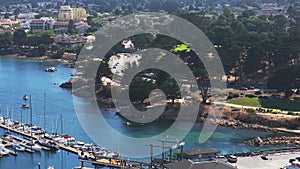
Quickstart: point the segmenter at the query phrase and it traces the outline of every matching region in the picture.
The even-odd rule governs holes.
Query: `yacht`
[[[57,143],[53,141],[45,142],[47,141],[44,141],[40,140],[36,142],[39,144],[40,144],[40,145],[48,148],[52,151],[58,151],[59,149],[59,147]]]
[[[21,144],[21,146],[23,146],[28,149],[30,149],[36,151],[41,151],[42,149],[42,147],[36,144],[35,144],[28,142],[29,143]]]
[[[45,72],[53,72],[57,71],[55,67],[49,67],[45,69]]]

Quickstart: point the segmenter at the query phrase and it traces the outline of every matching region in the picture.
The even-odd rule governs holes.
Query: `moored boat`
[[[28,96],[26,94],[23,96],[23,100],[28,100]]]
[[[18,145],[14,144],[13,147],[14,150],[19,151],[24,151],[25,149],[25,147]]]
[[[6,147],[2,144],[0,144],[0,155],[2,156],[9,155],[9,150],[5,148]]]
[[[25,104],[22,104],[21,108],[25,109],[30,108],[29,105]]]
[[[5,141],[13,141],[13,137],[11,136],[10,132],[5,132],[5,133],[1,135],[1,139]]]
[[[49,67],[45,69],[45,72],[53,72],[57,71],[55,67]]]
[[[40,145],[48,148],[52,151],[58,151],[59,149],[59,147],[57,143],[53,141],[45,142],[47,141],[44,141],[40,140],[36,142]]]
[[[36,144],[32,143],[28,143],[30,142],[23,144],[21,144],[21,146],[25,146],[24,147],[29,149],[32,150],[37,151],[41,151],[42,149],[42,147]]]

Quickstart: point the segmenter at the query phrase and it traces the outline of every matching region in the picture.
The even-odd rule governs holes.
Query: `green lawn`
[[[174,50],[176,52],[182,52],[183,51],[190,52],[190,48],[185,44],[180,44],[182,45],[178,45]]]
[[[272,98],[266,99],[261,99],[254,97],[256,98],[241,97],[243,98],[237,98],[229,100],[227,103],[241,105],[257,107],[260,107],[274,109],[279,109],[289,111],[300,111],[300,99],[296,99],[290,100],[292,99],[283,99],[285,98],[278,99],[270,99]]]
[[[260,103],[258,98],[253,98],[244,97],[240,98],[237,98],[229,100],[227,103],[239,105],[249,106],[258,107],[262,107],[262,105]]]

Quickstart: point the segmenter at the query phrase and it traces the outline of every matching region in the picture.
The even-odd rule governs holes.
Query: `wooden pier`
[[[38,140],[39,138],[40,137],[34,134],[35,133],[29,133],[31,132],[27,133],[23,131],[18,130],[14,128],[7,126],[3,124],[0,124],[0,128],[2,128],[15,133],[28,137],[33,139]]]
[[[88,160],[81,160],[81,167],[84,167],[84,163],[90,163],[96,167],[100,167],[98,166],[105,167],[115,168],[130,169],[140,169],[140,167],[137,167],[133,165],[129,165],[128,163],[113,162],[106,159],[101,159],[96,161]],[[145,166],[147,166],[146,164]]]
[[[72,153],[77,154],[77,155],[82,153],[82,151],[78,149],[68,146],[67,146],[63,144],[59,144],[59,147],[64,150]],[[92,159],[96,160],[95,159],[94,155],[91,154],[87,152],[83,152],[85,154],[81,155],[86,157],[87,158]]]
[[[72,147],[64,144],[58,144],[59,148],[65,151],[67,151],[85,158],[84,159],[86,160],[81,160],[82,165],[78,168],[84,169],[82,168],[85,168],[83,164],[86,163],[90,163],[96,167],[98,166],[102,166],[114,168],[137,169],[142,167],[140,166],[150,166],[150,163],[143,162],[137,161],[133,161],[116,158],[102,157],[104,158],[96,159],[96,158],[93,154],[86,151],[83,151],[77,148]],[[35,142],[42,139],[48,142],[49,141],[54,141],[45,138],[40,135],[35,134],[30,132],[26,132],[21,130],[17,130],[16,128],[10,127],[3,124],[0,124],[0,128],[2,128],[9,131],[31,139],[33,140],[30,140],[11,135],[13,139],[18,141],[20,142],[15,143],[9,142],[11,141],[6,141],[5,147],[12,147],[14,143],[15,144],[18,145],[30,142]],[[25,148],[25,151],[29,153],[35,153],[35,151],[27,148]],[[13,155],[17,155],[17,152],[15,151],[10,150],[9,153]],[[50,149],[46,147],[39,145],[41,146],[43,150],[50,151]]]

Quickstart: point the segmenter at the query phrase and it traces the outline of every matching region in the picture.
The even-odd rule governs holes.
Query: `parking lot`
[[[269,155],[267,155],[268,160],[264,160],[260,157],[262,156],[244,157],[239,157],[237,163],[234,163],[231,165],[236,166],[237,166],[238,169],[278,169],[282,168],[288,164],[289,163],[289,159],[293,159],[297,157],[300,157],[300,152],[291,152],[289,153],[280,153]]]

